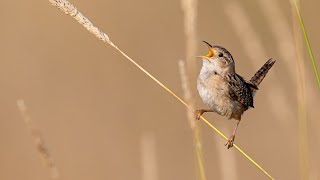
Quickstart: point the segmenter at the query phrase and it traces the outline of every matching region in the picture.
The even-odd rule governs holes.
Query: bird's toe
[[[226,147],[227,145],[227,149],[229,149],[233,147],[233,143],[234,143],[235,136],[231,136],[227,141],[225,145]]]
[[[203,110],[196,110],[195,112],[195,116],[196,120],[199,120],[202,114],[203,114]]]

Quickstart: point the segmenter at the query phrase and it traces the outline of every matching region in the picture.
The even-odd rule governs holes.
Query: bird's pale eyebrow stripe
[[[227,55],[230,59],[234,60],[231,54],[228,50],[221,46],[216,45],[214,46],[213,47],[213,48],[217,48],[222,50],[222,53],[223,51],[226,55],[227,53]]]

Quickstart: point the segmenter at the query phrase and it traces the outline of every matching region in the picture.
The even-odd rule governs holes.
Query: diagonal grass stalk
[[[305,29],[304,23],[301,15],[297,1],[298,0],[293,0],[294,2],[294,4],[297,14],[300,24],[304,37],[308,51],[310,58],[312,62],[313,69],[315,73],[316,78],[319,90],[320,88],[320,79],[316,64],[314,58],[310,44],[307,33]]]
[[[120,53],[128,60],[132,63],[139,69],[148,76],[160,86],[170,94],[173,96],[180,102],[188,108],[188,110],[193,111],[193,109],[181,98],[172,91],[146,70],[131,58],[114,44],[110,39],[107,34],[106,34],[93,25],[90,21],[77,10],[76,7],[66,0],[49,0],[49,2],[53,5],[58,8],[66,14],[68,14],[74,18],[90,32],[93,34],[102,41],[107,43],[114,48]],[[239,151],[242,155],[252,163],[262,172],[268,177],[271,179],[275,179],[265,170],[239,147],[238,146],[234,144],[235,149]],[[199,117],[211,128],[226,140],[228,139],[224,134],[203,117]]]

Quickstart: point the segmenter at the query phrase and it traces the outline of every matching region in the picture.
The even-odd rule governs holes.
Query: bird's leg
[[[195,113],[196,120],[199,120],[201,115],[206,112],[213,112],[213,110],[207,109],[199,109],[201,110],[196,110]]]
[[[226,145],[228,149],[232,147],[233,147],[233,145],[235,138],[236,132],[240,122],[240,119],[237,123],[237,124],[234,130],[232,135],[228,140],[225,145],[225,147]]]

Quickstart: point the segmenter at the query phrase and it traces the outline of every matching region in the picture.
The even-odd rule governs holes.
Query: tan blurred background
[[[2,0],[0,10],[2,21],[0,32],[1,46],[0,65],[0,109],[0,180],[36,180],[50,179],[50,172],[42,163],[31,137],[23,121],[16,104],[17,99],[23,98],[28,108],[28,112],[39,129],[60,172],[60,179],[95,180],[117,179],[146,180],[195,180],[196,176],[191,131],[186,118],[185,108],[177,101],[142,73],[112,48],[98,40],[70,17],[63,14],[47,1],[24,0],[6,1]],[[297,86],[296,50],[294,45],[292,11],[290,1],[262,0],[256,1],[206,0],[198,2],[198,54],[208,53],[206,47],[201,40],[224,46],[230,51],[236,60],[238,72],[248,79],[270,57],[277,58],[277,62],[263,83],[255,99],[255,109],[246,112],[244,116],[235,142],[277,179],[300,180],[299,169]],[[73,0],[73,4],[96,25],[108,34],[119,47],[179,95],[183,95],[177,60],[185,58],[185,39],[183,27],[183,15],[179,1],[143,0],[132,1],[98,0],[85,1]],[[223,146],[225,141],[199,120],[202,131],[205,164],[207,179],[268,179],[235,149],[228,150]],[[310,179],[320,179],[320,132],[319,91],[308,54],[304,48],[307,101],[307,121],[310,164]],[[320,65],[319,0],[302,1],[302,12],[316,61]],[[213,114],[206,114],[207,119],[229,136],[236,122]],[[197,108],[204,107],[196,93]],[[202,62],[196,60],[198,72]]]

